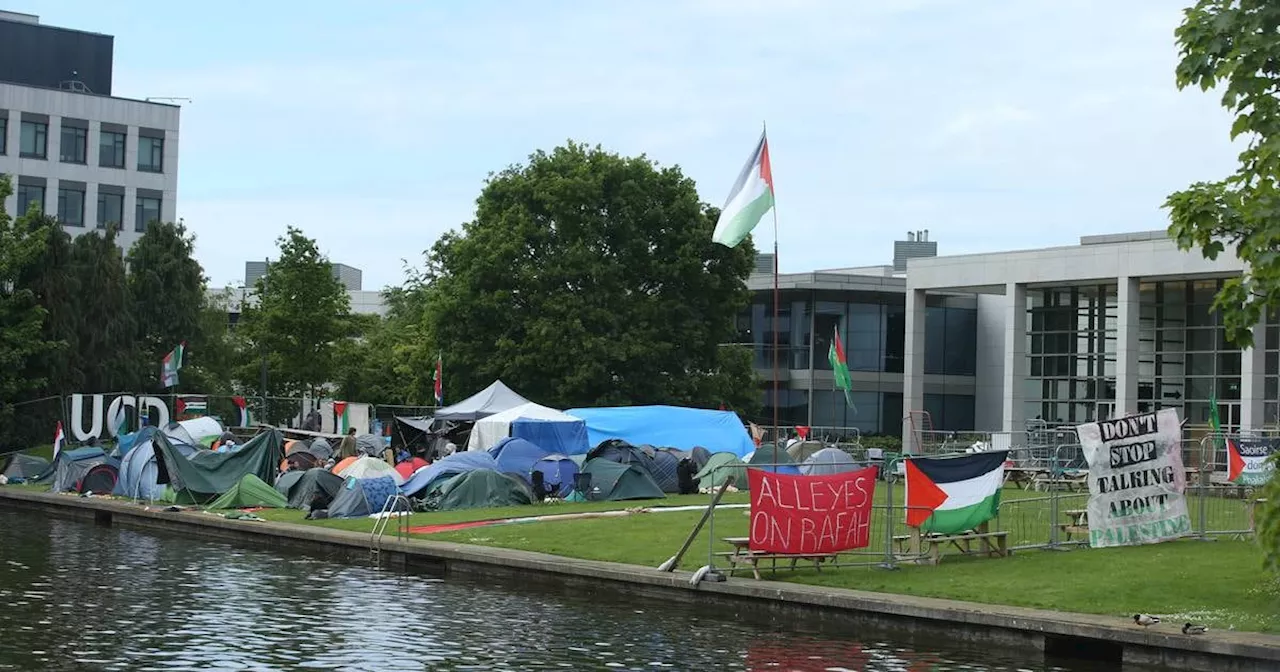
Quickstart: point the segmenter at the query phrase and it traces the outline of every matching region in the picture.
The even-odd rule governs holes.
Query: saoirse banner
[[[876,470],[873,466],[854,471],[830,475],[799,476],[773,473],[757,469],[747,469],[751,496],[750,511],[750,550],[760,552],[790,554],[831,553],[868,546]]]

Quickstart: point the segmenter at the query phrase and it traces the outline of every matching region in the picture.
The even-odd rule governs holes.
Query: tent
[[[527,505],[532,503],[532,496],[527,485],[519,479],[490,469],[475,469],[438,482],[431,489],[426,499],[430,508],[442,511]]]
[[[694,477],[702,489],[719,488],[727,477],[732,476],[734,480],[734,487],[740,490],[748,490],[748,484],[745,463],[732,453],[712,453],[706,464]]]
[[[361,454],[372,457],[381,458],[386,448],[385,442],[379,436],[371,434],[361,434],[355,438],[357,454]]]
[[[159,471],[154,444],[154,434],[149,434],[147,439],[136,443],[121,460],[118,480],[112,494],[139,499],[157,500],[163,495],[164,487],[159,481]],[[195,452],[196,448],[183,444],[172,444],[176,450],[188,457]]]
[[[698,471],[701,471],[709,461],[712,455],[712,452],[701,446],[696,446],[691,450],[690,458],[694,463]]]
[[[438,410],[434,416],[435,420],[451,420],[474,421],[530,402],[509,388],[502,381],[498,380],[485,389],[458,403]]]
[[[77,485],[77,491],[83,493],[107,494],[112,493],[118,481],[118,463],[110,458],[105,462],[95,465],[88,470]]]
[[[467,450],[488,450],[503,439],[510,437],[524,438],[550,452],[565,454],[585,453],[589,448],[585,421],[551,408],[532,403],[527,403],[489,416],[476,421],[467,444]]]
[[[603,442],[588,454],[588,458],[604,458],[623,464],[632,464],[642,468],[665,493],[679,493],[678,471],[679,459],[675,452],[663,449],[656,449],[650,446],[633,446],[621,440],[614,439]]]
[[[344,482],[330,504],[327,512],[328,518],[353,518],[364,517],[381,513],[390,499],[399,495],[395,480],[388,476],[381,476],[374,478],[346,478]],[[392,505],[396,510],[404,510],[403,503]]]
[[[528,441],[518,438],[506,438],[487,451],[494,457],[497,464],[497,471],[519,477],[526,483],[530,481],[532,469],[537,462],[551,453]]]
[[[245,474],[236,484],[233,488],[224,493],[208,506],[209,509],[230,509],[255,507],[278,508],[286,508],[288,504],[286,497],[261,479],[252,474]]]
[[[789,475],[800,475],[800,470],[786,450],[774,451],[771,446],[767,445],[751,454],[744,460],[748,466],[766,471]],[[740,488],[746,488],[743,484]]]
[[[157,453],[158,483],[171,485],[180,502],[206,502],[232,489],[245,474],[252,474],[265,482],[274,480],[277,465],[283,457],[282,436],[278,430],[269,430],[256,436],[235,452],[216,452],[209,450],[198,450],[187,457],[163,431],[153,437],[153,444]]]
[[[829,447],[818,451],[809,456],[798,468],[803,475],[830,475],[855,471],[863,466],[856,463],[849,454],[837,448]]]
[[[754,445],[741,420],[732,411],[719,411],[669,406],[638,406],[574,409],[566,411],[569,415],[585,419],[590,445],[596,445],[608,439],[621,439],[635,445],[667,446],[689,450],[697,446],[704,446],[715,452],[730,452],[740,457],[753,450]]]
[[[657,499],[664,498],[665,494],[644,469],[635,464],[621,464],[608,459],[596,457],[588,460],[581,471],[591,475],[591,482],[586,496],[589,501],[612,501],[636,499]]]
[[[786,451],[792,460],[798,464],[805,462],[810,456],[824,449],[823,443],[819,441],[795,441],[787,446]]]
[[[28,480],[36,478],[46,471],[50,465],[49,461],[41,457],[15,453],[6,457],[3,462],[3,467],[0,472],[9,479],[19,479]]]
[[[304,471],[293,471],[282,474],[275,484],[275,490],[287,498],[287,507],[306,510],[328,508],[343,485],[344,479],[323,468],[317,468]]]
[[[323,438],[317,438],[310,443],[309,452],[316,457],[318,462],[324,462],[333,456],[334,452],[332,447],[328,441]]]
[[[413,457],[407,460],[399,462],[395,467],[396,471],[407,481],[418,469],[429,466],[427,461],[419,457]]]
[[[373,457],[366,456],[358,458],[343,469],[336,472],[339,477],[363,479],[382,477],[391,477],[397,486],[404,485],[405,479],[395,468],[383,460]]]
[[[574,490],[574,478],[579,472],[579,468],[576,462],[568,456],[553,453],[542,458],[535,463],[532,470],[543,473],[543,481],[546,486],[554,487],[554,496],[566,497]]]
[[[53,481],[50,492],[81,492],[80,486],[82,481],[92,468],[110,461],[101,447],[92,446],[62,451],[54,462]]]
[[[426,489],[434,482],[442,478],[478,469],[488,469],[497,471],[499,467],[495,459],[487,452],[464,452],[453,454],[439,460],[426,468],[417,470],[406,482],[401,488],[401,492],[408,496],[414,496]]]
[[[208,447],[223,434],[224,429],[218,419],[208,416],[172,422],[160,431],[170,438],[187,445]]]

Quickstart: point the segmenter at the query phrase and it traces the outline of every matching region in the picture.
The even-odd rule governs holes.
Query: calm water
[[[616,600],[567,595],[559,591],[491,585],[451,577],[447,581],[328,562],[293,553],[248,549],[212,542],[112,528],[0,509],[0,670],[462,670],[613,670],[1028,670],[1061,669],[981,651],[920,651],[872,636],[860,642],[856,633],[818,635],[777,632],[761,625],[738,622],[736,614],[716,611],[694,613],[656,601]]]

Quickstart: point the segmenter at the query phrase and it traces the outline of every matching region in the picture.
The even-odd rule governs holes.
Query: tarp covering
[[[159,470],[154,445],[154,434],[148,434],[148,438],[136,444],[121,460],[118,481],[112,494],[139,499],[157,500],[162,497],[165,486],[159,483]],[[175,443],[171,441],[171,445],[185,456],[189,456],[195,452],[196,448],[183,444]]]
[[[573,491],[574,483],[574,478],[579,472],[578,464],[568,456],[556,454],[544,457],[534,464],[533,470],[543,473],[543,480],[545,485],[554,488],[551,495],[561,497],[566,497]]]
[[[501,380],[497,380],[485,389],[458,403],[438,410],[434,416],[434,420],[455,420],[474,421],[530,402],[505,385]]]
[[[207,507],[211,509],[228,509],[253,507],[286,508],[288,504],[286,497],[261,479],[252,474],[245,474],[234,487],[223,494]]]
[[[585,452],[588,448],[586,426],[584,421],[555,409],[533,403],[527,403],[477,420],[468,440],[467,450],[487,450],[505,438],[516,436],[517,425],[521,426],[526,434],[530,434],[539,440],[529,439],[533,443],[551,452],[569,454]]]
[[[357,459],[336,474],[347,479],[353,477],[360,479],[383,477],[389,477],[393,479],[397,486],[403,485],[405,481],[404,477],[393,467],[383,460],[373,457],[365,456]]]
[[[371,434],[362,434],[356,437],[356,448],[358,453],[372,457],[380,458],[385,450],[386,446],[381,437]]]
[[[275,489],[288,498],[288,508],[308,510],[328,508],[344,483],[344,479],[322,468],[310,469],[312,470],[288,472],[281,475],[275,485]]]
[[[388,500],[398,495],[397,486],[392,478],[385,476],[366,479],[347,478],[329,506],[327,515],[331,518],[347,518],[364,517],[380,513],[387,504]]]
[[[593,458],[586,461],[582,471],[591,474],[591,481],[589,490],[586,494],[589,501],[612,501],[636,499],[659,499],[666,496],[644,469],[635,464],[623,464],[602,458]]]
[[[439,460],[426,468],[417,470],[406,482],[401,488],[401,493],[411,497],[417,495],[435,481],[442,478],[478,469],[498,470],[498,465],[495,459],[487,452],[472,452],[468,451],[451,455]]]
[[[532,502],[531,493],[523,481],[490,469],[476,469],[454,476],[435,485],[428,494],[427,500],[431,508],[442,511],[527,505]]]
[[[0,461],[4,462],[3,474],[8,478],[34,479],[43,473],[49,468],[50,464],[48,460],[38,456],[25,455],[17,452],[5,458],[0,458]]]
[[[734,481],[734,487],[740,490],[748,490],[748,484],[745,464],[737,456],[730,453],[712,453],[708,459],[707,463],[694,477],[698,482],[699,487],[703,489],[720,487],[726,478],[733,475]]]
[[[523,439],[515,438],[508,438],[503,440],[489,450],[497,464],[497,470],[503,473],[519,477],[526,483],[530,482],[531,474],[534,464],[551,453]]]
[[[622,439],[634,445],[666,446],[688,450],[702,445],[715,452],[731,452],[741,458],[755,448],[741,420],[732,412],[668,406],[636,406],[575,409],[566,411],[569,415],[586,420],[589,444],[596,445],[610,439]]]
[[[271,430],[258,434],[235,452],[216,452],[202,449],[186,457],[163,433],[155,435],[153,441],[158,457],[159,483],[170,483],[181,501],[206,502],[232,489],[247,474],[253,474],[264,482],[272,481],[279,462],[283,459],[282,436],[278,430]]]
[[[828,447],[813,453],[798,467],[803,475],[830,475],[855,471],[863,466],[854,461],[853,457],[844,451],[834,447]]]

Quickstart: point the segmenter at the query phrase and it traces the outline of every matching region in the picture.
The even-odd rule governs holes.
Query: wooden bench
[[[1033,489],[1038,492],[1042,490],[1049,491],[1056,486],[1064,487],[1068,491],[1074,492],[1078,489],[1088,489],[1088,473],[1066,474],[1061,474],[1055,478],[1051,473],[1043,472],[1033,478]]]
[[[965,555],[976,553],[971,545],[976,541],[980,544],[976,552],[991,557],[1004,557],[1008,556],[1007,543],[1007,531],[990,532],[985,524],[978,529],[963,533],[946,535],[935,534],[921,535],[918,529],[912,529],[912,534],[895,536],[894,541],[899,545],[899,555],[907,555],[926,558],[927,564],[938,565],[941,560],[941,550],[949,544]]]
[[[1067,541],[1071,541],[1073,535],[1079,535],[1087,537],[1089,530],[1089,526],[1087,517],[1088,513],[1086,509],[1074,509],[1061,511],[1069,520],[1069,522],[1058,524],[1058,528],[1066,535]]]
[[[759,568],[761,561],[772,561],[771,571],[777,572],[777,560],[790,561],[790,570],[795,570],[799,561],[813,562],[816,570],[821,572],[821,563],[828,561],[835,563],[839,554],[816,553],[808,554],[790,554],[772,553],[749,550],[750,542],[748,537],[730,537],[723,540],[734,547],[733,551],[715,553],[716,556],[725,558],[730,563],[729,576],[732,576],[740,564],[749,566],[755,579],[762,580]]]

